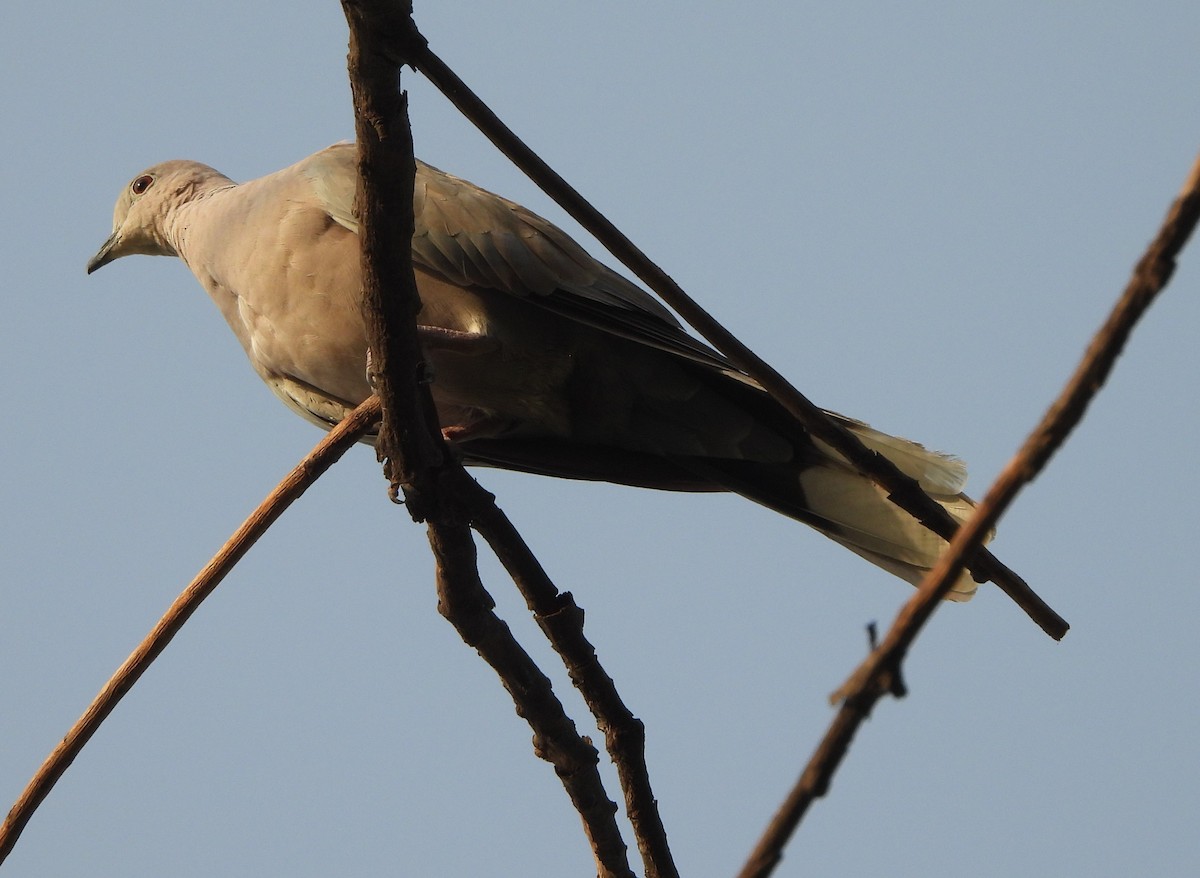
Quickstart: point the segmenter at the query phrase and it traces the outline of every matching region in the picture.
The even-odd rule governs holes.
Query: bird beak
[[[122,255],[119,251],[118,246],[121,240],[119,229],[106,240],[99,250],[87,263],[87,274],[90,274]]]

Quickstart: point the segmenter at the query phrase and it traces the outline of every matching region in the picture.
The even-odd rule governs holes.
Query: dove
[[[732,491],[812,527],[880,567],[916,584],[947,544],[889,501],[884,491],[785,415],[757,383],[715,350],[688,334],[667,308],[640,287],[598,261],[555,225],[512,201],[418,161],[414,197],[413,264],[422,306],[417,316],[419,338],[432,375],[431,391],[444,436],[469,465],[490,466],[550,476],[690,492]],[[174,159],[138,173],[117,198],[111,235],[87,265],[88,274],[121,257],[135,254],[178,256],[219,308],[263,382],[292,410],[327,430],[372,393],[367,377],[368,345],[361,307],[360,247],[355,206],[355,145],[342,142],[282,170],[241,185],[202,163]],[[961,461],[831,412],[831,416],[907,474],[960,522],[975,506],[962,491],[967,471]],[[964,573],[948,597],[966,601],[978,586]]]

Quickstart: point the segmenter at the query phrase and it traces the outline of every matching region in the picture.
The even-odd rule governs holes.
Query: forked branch
[[[423,358],[413,319],[420,306],[408,247],[394,245],[412,239],[414,158],[404,95],[397,90],[397,70],[420,40],[401,26],[412,21],[410,3],[342,1],[351,32],[349,66],[355,105],[360,177],[357,198],[362,234],[363,305],[375,372],[372,379],[383,404],[383,423],[377,448],[395,492],[402,491],[415,520],[426,520],[437,566],[439,609],[500,676],[517,709],[535,731],[535,752],[553,765],[582,820],[601,876],[633,876],[615,817],[616,808],[603,789],[595,748],[580,736],[545,677],[492,611],[493,603],[480,581],[469,524],[494,522],[500,511],[444,448],[428,387],[413,379],[424,372]],[[513,529],[499,535],[493,527],[489,539],[502,557],[527,562],[533,557]],[[668,851],[664,867],[647,859],[647,875],[675,875]],[[543,575],[538,584],[550,589],[533,600],[558,604],[558,593]]]

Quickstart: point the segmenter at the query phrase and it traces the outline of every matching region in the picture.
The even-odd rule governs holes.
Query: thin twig
[[[345,418],[277,485],[178,597],[146,637],[118,669],[34,775],[13,806],[0,828],[0,864],[7,857],[34,812],[98,728],[200,605],[266,530],[321,475],[350,447],[374,426],[380,411],[378,399],[371,397]]]
[[[429,538],[437,564],[439,611],[496,671],[514,701],[518,711],[534,731],[534,753],[552,764],[581,820],[596,859],[599,878],[634,878],[628,863],[626,847],[615,819],[617,808],[605,792],[598,771],[599,758],[595,747],[580,735],[553,692],[551,682],[516,641],[505,623],[493,613],[494,603],[479,579],[474,542],[467,526],[430,524]]]
[[[1173,204],[1159,232],[1136,267],[1131,280],[1107,320],[1094,337],[1076,371],[1035,428],[926,577],[916,594],[903,607],[885,638],[833,697],[843,702],[836,717],[798,781],[751,854],[738,878],[766,878],[781,859],[783,848],[814,798],[823,796],[854,735],[878,700],[898,684],[900,667],[910,645],[959,574],[971,550],[996,523],[1021,489],[1036,477],[1079,422],[1110,373],[1133,328],[1170,279],[1182,249],[1200,219],[1200,162],[1198,158],[1178,199]]]
[[[583,630],[584,614],[569,592],[560,593],[506,515],[494,503],[491,496],[473,481],[461,493],[470,498],[473,527],[485,538],[521,592],[541,629],[564,663],[571,678],[597,722],[598,729],[605,735],[606,749],[618,772],[628,815],[643,862],[646,878],[677,878],[678,873],[653,791],[645,758],[645,727],[623,702],[613,680],[604,669]]]
[[[815,436],[832,446],[856,467],[886,489],[891,500],[929,528],[949,541],[959,524],[918,486],[917,482],[900,472],[888,459],[862,445],[858,438],[826,416],[822,411],[694,301],[672,279],[509,129],[415,33],[409,40],[413,53],[405,60],[417,68],[515,164],[616,257],[740,369],[754,378],[787,412]],[[969,558],[969,567],[977,578],[992,580],[1051,637],[1061,640],[1070,626],[1021,579],[985,549],[977,547]]]

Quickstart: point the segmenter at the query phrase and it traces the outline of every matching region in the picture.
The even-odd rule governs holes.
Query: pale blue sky
[[[1200,10],[1194,3],[526,3],[417,2],[417,19],[436,49],[506,120],[685,287],[818,403],[967,458],[981,494],[1063,383],[1179,188],[1199,144]],[[7,139],[2,246],[7,307],[0,342],[6,393],[0,591],[0,799],[7,805],[109,675],[246,512],[320,436],[261,386],[208,298],[178,260],[128,259],[88,279],[83,265],[107,235],[115,195],[141,167],[176,156],[201,160],[240,180],[271,172],[352,133],[342,12],[332,0],[278,17],[276,5],[216,1],[198,6],[135,2],[48,9],[8,3],[0,14],[0,83]],[[495,678],[437,614],[424,533],[388,502],[371,452],[358,449],[281,521],[196,616],[60,781],[5,866],[5,876],[587,875],[594,868],[573,811]],[[938,613],[906,664],[910,698],[882,703],[789,850],[778,875],[1001,876],[1192,876],[1200,869],[1196,532],[1199,278],[1194,250],[1134,338],[1110,385],[1069,445],[1002,523],[994,549],[1074,624],[1065,642],[1053,644],[995,591]],[[587,610],[588,632],[631,709],[648,723],[650,769],[679,865],[689,877],[733,874],[830,720],[826,698],[865,652],[865,623],[889,624],[909,588],[806,529],[735,497],[680,496],[485,471],[479,474],[564,588]],[[419,155],[573,227],[416,75],[405,74]],[[505,618],[549,672],[557,667],[495,563],[483,572]],[[587,714],[557,671],[554,685],[585,732]]]

